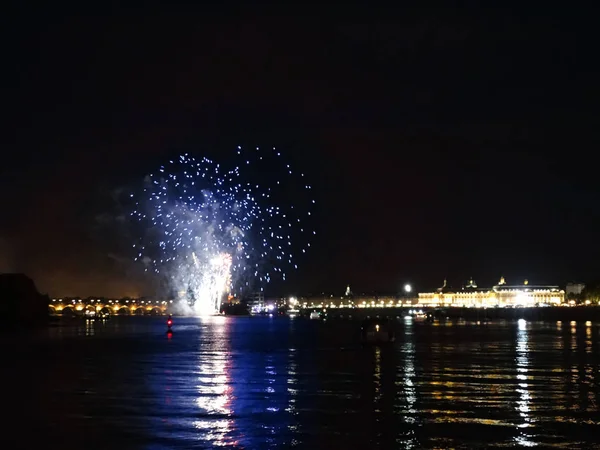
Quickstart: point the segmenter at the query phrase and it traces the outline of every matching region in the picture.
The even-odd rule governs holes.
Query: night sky
[[[327,291],[341,292],[349,282],[355,292],[394,292],[407,281],[421,291],[439,287],[445,277],[456,287],[473,276],[480,285],[491,285],[504,275],[508,282],[553,283],[594,279],[600,274],[598,146],[599,74],[591,14],[581,11],[465,10],[337,11],[218,11],[180,10],[69,16],[55,10],[16,15],[5,28],[3,103],[7,110],[0,174],[0,271],[22,271],[33,277],[40,290],[55,295],[151,295],[149,284],[103,226],[115,215],[111,199],[118,190],[138,181],[168,158],[183,151],[199,156],[231,151],[235,145],[277,147],[311,176],[318,201],[316,219],[317,241],[286,284],[275,283],[267,295]]]

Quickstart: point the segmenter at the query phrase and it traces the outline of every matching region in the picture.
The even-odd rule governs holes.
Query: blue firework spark
[[[261,286],[279,275],[285,281],[286,271],[297,268],[297,256],[309,250],[311,237],[317,232],[310,226],[315,202],[311,196],[312,188],[303,173],[295,172],[275,147],[266,151],[257,148],[249,151],[238,146],[234,155],[234,163],[229,166],[204,157],[198,159],[186,153],[160,167],[158,171],[146,177],[141,195],[130,194],[135,203],[132,215],[143,224],[144,235],[133,246],[137,259],[146,263],[146,269],[159,273],[191,273],[190,268],[218,254],[228,254],[231,258],[231,278],[234,284],[254,278]]]

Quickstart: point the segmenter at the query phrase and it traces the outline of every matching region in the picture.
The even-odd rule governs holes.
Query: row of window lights
[[[334,308],[352,308],[356,307],[360,308],[371,307],[391,307],[412,306],[412,304],[403,304],[399,301],[397,304],[389,303],[388,304],[372,302],[368,304],[364,303],[358,305],[358,306],[350,304],[346,305],[342,304],[337,305],[332,303],[327,306],[321,303],[319,304],[303,304],[303,308],[321,308],[325,307]],[[497,305],[502,306],[513,306],[515,302],[485,302],[474,304],[476,303],[446,302],[450,306],[462,306],[467,307],[471,306],[478,307],[493,306]],[[429,306],[434,307],[442,305],[442,303],[436,302],[429,302],[425,303],[420,303],[416,306]],[[575,305],[575,301],[569,301],[569,303],[559,303],[563,306],[571,305],[571,306]],[[547,303],[539,302],[541,304],[550,306],[552,304],[559,304],[557,303]],[[587,306],[592,303],[588,300],[584,302]]]
[[[162,304],[173,303],[173,299],[169,301],[153,301],[155,302],[149,301],[140,301],[140,304]],[[78,300],[72,300],[71,302],[74,304],[84,302],[80,299]],[[62,303],[64,299],[52,299],[52,302],[57,302]],[[108,303],[118,303],[121,301],[117,300],[108,300]],[[90,302],[95,302],[102,303],[103,301],[99,299],[95,300],[91,299]],[[131,303],[136,303],[137,301],[135,300],[131,300]],[[130,303],[129,299],[124,301],[126,303]]]
[[[334,308],[343,308],[347,307],[352,308],[356,307],[360,308],[371,307],[391,307],[412,306],[412,302],[408,302],[404,303],[400,302],[395,303],[393,302],[388,302],[386,305],[383,301],[378,303],[372,302],[368,303],[364,302],[358,305],[350,304],[346,304],[348,305],[342,303],[338,305],[332,303],[327,307]],[[302,307],[315,308],[321,308],[325,305],[321,303],[317,304],[312,303],[310,304],[304,303]]]

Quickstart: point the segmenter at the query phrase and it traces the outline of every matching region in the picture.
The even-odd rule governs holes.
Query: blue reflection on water
[[[272,348],[264,350],[260,347],[244,350],[243,335],[230,329],[231,319],[222,316],[199,319],[201,333],[182,333],[175,339],[186,340],[186,349],[180,354],[184,361],[171,363],[172,369],[165,369],[164,376],[154,378],[153,389],[165,393],[165,403],[172,413],[154,434],[166,439],[196,440],[208,446],[217,447],[226,446],[250,448],[278,447],[284,445],[297,445],[300,441],[295,434],[298,426],[294,425],[296,385],[296,365],[293,348],[287,348],[284,341],[271,341]],[[176,368],[190,363],[190,355],[194,355],[195,364],[193,377],[187,376]],[[187,423],[185,417],[178,418],[179,414],[193,418],[191,424]],[[193,385],[184,385],[184,379],[193,380]],[[265,327],[265,338],[270,334],[270,328]],[[278,327],[285,326],[288,322],[279,322]],[[189,342],[191,336],[195,341]],[[193,396],[194,403],[189,402]],[[190,429],[196,430],[195,435]]]

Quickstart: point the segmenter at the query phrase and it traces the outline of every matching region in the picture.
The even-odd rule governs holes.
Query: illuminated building
[[[413,306],[413,301],[409,298],[404,298],[394,295],[360,295],[362,294],[347,296],[338,296],[322,294],[317,296],[305,297],[298,298],[298,305],[302,308],[382,308],[408,306]]]
[[[566,293],[568,298],[569,296],[570,295],[581,295],[583,291],[585,288],[585,284],[581,283],[567,283],[566,288]]]
[[[250,309],[251,313],[259,313],[264,311],[266,306],[263,292],[255,292],[252,297],[248,299],[248,306]]]
[[[507,285],[503,276],[497,284],[491,288],[479,288],[472,279],[462,289],[455,291],[449,288],[445,279],[442,287],[431,293],[419,293],[419,306],[428,307],[446,307],[450,306],[459,307],[530,307],[544,305],[559,305],[565,302],[565,292],[557,286],[540,286],[530,285],[526,279],[522,285]]]

